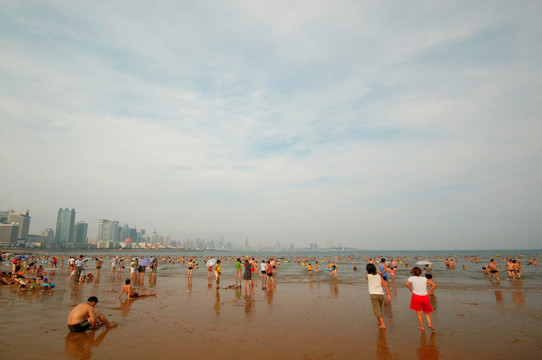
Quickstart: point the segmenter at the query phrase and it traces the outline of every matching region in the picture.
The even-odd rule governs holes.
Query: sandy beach
[[[154,283],[148,275],[135,287],[139,291],[159,291],[158,296],[122,301],[116,298],[127,275],[111,278],[107,268],[100,277],[88,283],[74,284],[68,281],[66,270],[50,272],[48,276],[57,286],[49,295],[39,291],[18,293],[15,286],[0,286],[2,357],[33,359],[43,358],[70,359],[179,358],[222,359],[271,357],[285,359],[471,359],[519,357],[523,359],[537,359],[542,355],[542,297],[539,291],[525,290],[520,285],[505,288],[495,285],[493,291],[437,289],[432,301],[434,307],[433,320],[436,332],[417,330],[416,314],[409,309],[410,293],[404,286],[405,279],[400,278],[390,283],[392,302],[385,307],[386,330],[379,330],[372,312],[365,281],[354,284],[332,279],[299,283],[281,281],[279,274],[275,288],[262,289],[258,281],[253,289],[215,289],[214,281],[210,286],[202,268],[189,286],[185,275],[157,277]],[[85,333],[69,333],[66,324],[67,316],[72,307],[93,295],[100,299],[96,308],[120,326],[112,329],[103,328]],[[233,284],[233,278],[225,277],[221,286]]]

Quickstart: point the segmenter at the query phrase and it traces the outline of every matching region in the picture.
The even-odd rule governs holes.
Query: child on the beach
[[[366,278],[368,282],[368,288],[373,309],[374,314],[377,319],[378,325],[379,328],[384,329],[386,328],[384,321],[382,312],[383,308],[384,300],[384,294],[382,288],[383,286],[386,290],[387,296],[387,301],[391,301],[391,297],[388,286],[387,282],[383,280],[380,274],[377,274],[377,270],[374,264],[369,263],[366,267],[367,273]]]
[[[216,286],[217,289],[219,289],[219,285],[221,273],[221,260],[218,260],[215,267]]]
[[[425,277],[421,277],[422,271],[419,267],[415,267],[410,271],[413,276],[409,277],[405,285],[409,288],[412,293],[410,308],[416,311],[418,320],[420,325],[419,330],[425,331],[422,313],[422,311],[425,316],[428,326],[431,330],[435,330],[431,322],[431,316],[430,314],[433,310],[429,300],[429,296],[437,286],[432,280]],[[432,285],[428,291],[427,284]]]

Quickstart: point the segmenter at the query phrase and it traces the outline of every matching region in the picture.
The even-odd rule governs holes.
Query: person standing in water
[[[425,277],[421,277],[422,271],[419,267],[414,267],[410,272],[413,276],[409,277],[405,285],[412,293],[410,305],[410,309],[416,311],[418,320],[420,325],[419,330],[423,331],[425,330],[422,312],[427,322],[428,326],[431,330],[435,330],[431,322],[431,316],[430,314],[433,310],[429,298],[429,296],[437,286],[432,280]],[[431,289],[427,289],[428,284],[431,285]]]
[[[381,275],[377,274],[377,270],[374,264],[369,263],[366,267],[367,274],[366,278],[368,282],[368,290],[369,292],[374,314],[377,319],[378,325],[379,328],[384,329],[386,328],[383,317],[383,313],[382,313],[384,301],[384,294],[382,288],[385,287],[387,296],[386,297],[387,301],[391,301],[391,296],[389,290],[388,283],[384,281]]]

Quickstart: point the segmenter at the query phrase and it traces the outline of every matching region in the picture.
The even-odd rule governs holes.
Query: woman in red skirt
[[[409,277],[406,283],[406,285],[412,293],[410,308],[411,309],[416,311],[418,320],[420,325],[419,330],[425,331],[422,313],[422,311],[425,316],[428,326],[431,330],[435,330],[431,322],[431,316],[430,314],[433,310],[429,300],[429,296],[436,287],[436,284],[430,279],[420,276],[422,274],[422,270],[418,267],[413,267],[410,272],[413,276]],[[428,284],[431,285],[431,289],[427,289]]]

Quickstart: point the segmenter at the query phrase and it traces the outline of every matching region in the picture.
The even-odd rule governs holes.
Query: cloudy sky
[[[503,249],[542,248],[542,2],[532,1],[210,1],[0,1],[0,209],[31,210],[31,234],[55,225],[58,208],[76,208],[77,220],[89,222],[89,238],[96,238],[98,219],[116,220],[180,240],[197,237],[225,239],[241,246],[247,237],[252,244],[280,242],[324,246],[327,240],[340,242],[345,246],[372,249]]]

